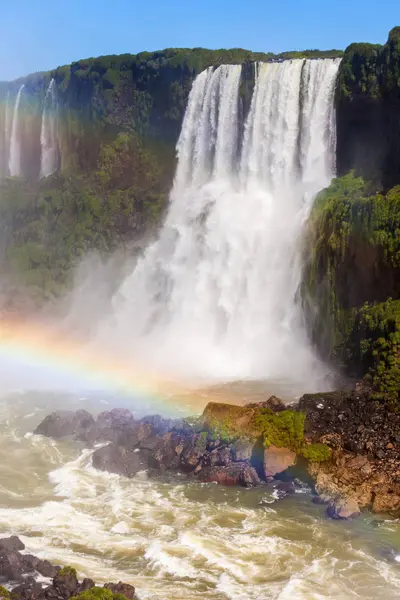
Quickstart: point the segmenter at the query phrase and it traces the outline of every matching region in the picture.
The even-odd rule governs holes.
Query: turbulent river
[[[400,523],[367,514],[351,523],[329,521],[324,515],[324,508],[312,504],[306,487],[294,496],[277,500],[275,491],[269,485],[253,490],[224,488],[213,484],[187,483],[183,477],[170,480],[148,480],[144,472],[131,480],[94,470],[91,465],[90,451],[65,442],[59,443],[31,433],[45,414],[57,407],[85,407],[96,412],[110,407],[108,397],[19,392],[3,396],[0,401],[0,533],[20,535],[29,552],[60,564],[71,564],[84,576],[89,576],[99,581],[122,580],[136,585],[140,599],[177,600],[207,599],[218,600],[341,600],[356,598],[375,600],[400,597]]]

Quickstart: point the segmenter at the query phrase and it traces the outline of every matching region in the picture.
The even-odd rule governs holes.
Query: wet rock
[[[374,499],[372,507],[373,511],[378,513],[383,512],[392,512],[400,510],[400,495],[393,493],[392,489],[383,487],[382,489],[378,490],[374,497]]]
[[[90,441],[92,443],[106,441],[118,443],[121,445],[129,445],[133,446],[137,441],[135,435],[140,425],[134,418],[131,412],[126,409],[115,409],[100,413],[95,423],[84,433],[85,441]]]
[[[293,481],[281,481],[283,482],[279,482],[276,486],[275,489],[282,493],[286,495],[292,495],[296,493],[296,489],[295,484]]]
[[[239,439],[232,444],[232,454],[233,460],[237,462],[246,461],[250,461],[253,452],[254,444],[246,440],[241,440]]]
[[[60,439],[68,437],[74,437],[77,439],[84,439],[87,431],[95,425],[95,422],[92,416],[85,410],[79,410],[77,411],[58,411],[50,414],[39,424],[34,433],[42,435],[56,439]]]
[[[224,467],[211,467],[205,468],[200,472],[199,479],[203,482],[215,482],[222,485],[230,486],[234,486],[238,485],[246,487],[251,487],[261,484],[260,480],[254,468],[245,463],[232,463],[231,465]]]
[[[49,561],[45,560],[39,560],[36,566],[36,569],[42,576],[50,578],[54,578],[57,574],[58,572],[57,568],[52,565]]]
[[[360,513],[360,509],[358,503],[352,498],[339,498],[334,501],[327,509],[328,516],[334,519],[347,519],[358,516]]]
[[[180,466],[183,471],[189,472],[195,469],[205,454],[207,446],[207,433],[200,434],[196,434],[190,437],[184,444],[180,458]]]
[[[317,505],[325,505],[329,504],[332,500],[332,498],[331,497],[327,495],[322,494],[320,495],[316,495],[312,497],[312,502]]]
[[[128,448],[114,444],[110,444],[95,451],[92,457],[92,463],[94,467],[100,470],[121,475],[128,477],[132,477],[140,471],[145,470],[149,467],[149,453],[144,450]]]
[[[135,596],[135,588],[131,585],[124,583],[120,581],[120,582],[116,584],[112,583],[106,583],[103,588],[109,589],[114,594],[121,594],[130,600],[134,600]]]
[[[13,597],[17,597],[23,600],[35,600],[41,595],[42,589],[42,584],[35,581],[34,577],[29,577],[21,584],[13,588],[12,593]]]
[[[264,450],[264,471],[266,478],[273,477],[278,474],[283,472],[287,469],[295,464],[296,458],[296,453],[286,448],[280,448],[272,445]]]
[[[20,551],[25,549],[25,546],[21,540],[16,536],[12,536],[8,538],[1,538],[0,541],[0,550],[15,551]]]
[[[69,598],[77,593],[79,589],[79,583],[74,569],[67,567],[58,572],[53,580],[53,587],[60,596],[64,598]]]

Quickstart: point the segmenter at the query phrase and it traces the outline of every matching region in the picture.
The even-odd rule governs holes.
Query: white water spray
[[[41,162],[40,177],[48,177],[57,170],[57,123],[56,119],[57,107],[57,103],[55,91],[55,82],[53,78],[49,85],[45,96],[42,116],[41,133],[40,137],[41,147]]]
[[[301,277],[300,249],[302,228],[316,192],[328,184],[334,173],[335,131],[333,98],[339,60],[293,60],[280,63],[258,64],[254,93],[242,140],[240,134],[238,111],[241,67],[224,66],[201,73],[193,84],[178,146],[179,161],[168,215],[157,241],[149,247],[115,298],[114,320],[100,331],[100,335],[121,345],[128,339],[132,351],[157,367],[183,375],[216,378],[258,378],[291,379],[307,390],[323,384],[319,380],[324,371],[309,345],[297,296]]]
[[[9,164],[9,174],[12,176],[17,176],[21,175],[21,146],[19,136],[19,109],[22,92],[25,87],[23,83],[19,89],[16,97],[13,114],[10,143]]]

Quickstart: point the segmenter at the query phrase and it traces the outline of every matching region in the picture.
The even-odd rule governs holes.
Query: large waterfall
[[[12,121],[9,156],[9,174],[12,176],[19,176],[21,173],[21,147],[19,135],[19,109],[22,92],[25,86],[21,85],[18,91],[15,102]]]
[[[256,81],[251,105],[244,129],[240,127],[239,112],[241,67],[223,66],[202,72],[193,84],[178,145],[179,161],[168,214],[157,241],[150,246],[125,281],[116,297],[113,324],[106,327],[107,340],[114,335],[117,342],[128,339],[131,348],[156,366],[192,376],[200,374],[216,378],[265,377],[303,382],[303,388],[314,388],[323,371],[308,342],[298,295],[301,273],[301,241],[303,226],[317,191],[328,184],[334,174],[335,136],[334,92],[339,60],[292,60],[279,63],[264,63],[256,65]]]
[[[47,177],[56,171],[57,167],[57,118],[57,102],[55,92],[55,82],[52,78],[45,96],[42,118],[40,141],[41,145],[41,160],[40,177]]]

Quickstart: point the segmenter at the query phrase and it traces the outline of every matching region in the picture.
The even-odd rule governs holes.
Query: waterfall
[[[340,60],[291,60],[278,63],[257,64],[255,87],[244,131],[239,127],[240,82],[241,66],[225,66],[204,71],[194,80],[177,148],[178,164],[167,217],[156,241],[149,246],[115,297],[112,323],[104,323],[98,333],[105,340],[121,345],[128,339],[129,350],[158,369],[190,376],[202,376],[219,379],[256,377],[292,380],[303,390],[315,388],[326,371],[315,356],[307,338],[301,307],[297,299],[301,276],[301,239],[303,227],[317,191],[328,184],[334,173],[335,139],[334,89]]]
[[[22,92],[24,88],[24,83],[19,89],[16,97],[13,114],[11,132],[9,158],[9,174],[12,176],[19,176],[21,173],[21,148],[19,136],[19,108]]]
[[[47,177],[53,173],[57,168],[57,135],[56,122],[57,104],[55,92],[55,82],[53,78],[51,80],[45,96],[43,109],[40,139],[41,147],[41,162],[40,177]]]

